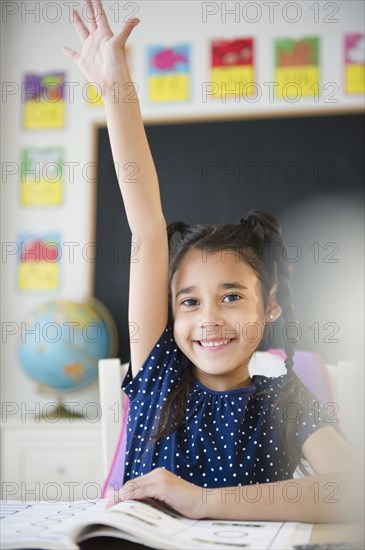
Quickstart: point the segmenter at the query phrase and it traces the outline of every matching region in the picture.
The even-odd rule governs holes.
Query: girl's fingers
[[[118,499],[121,500],[134,500],[141,487],[141,482],[143,485],[144,479],[143,481],[143,476],[140,476],[139,478],[128,482],[122,486],[118,493]]]
[[[91,0],[85,0],[86,7],[85,14],[89,23],[89,29],[91,33],[97,29],[97,18],[95,14],[94,7],[94,2],[91,2]]]
[[[107,30],[111,32],[111,30],[103,7],[102,0],[94,0],[94,2],[97,8],[97,23],[102,27],[106,28]],[[95,11],[95,6],[94,8],[94,13]]]
[[[119,491],[112,491],[106,495],[109,499],[104,509],[109,509],[114,505],[120,502],[131,500],[138,500],[136,497],[136,490],[135,483],[131,482],[127,482],[127,484],[122,487]],[[132,487],[128,486],[129,483],[131,483]]]
[[[73,11],[74,19],[74,25],[76,29],[76,31],[81,41],[82,42],[86,40],[90,34],[87,28],[81,19],[80,16],[76,10]]]
[[[133,29],[139,24],[140,20],[136,18],[127,21],[120,32],[116,35],[116,38],[118,42],[121,46],[124,46]]]
[[[66,46],[62,48],[62,52],[68,57],[72,59],[76,64],[78,60],[80,56],[81,55],[70,48]]]
[[[112,489],[110,489],[107,494],[106,497],[109,499],[105,506],[105,509],[109,509],[110,508],[114,505],[122,501],[124,499],[121,499],[119,495],[119,491],[115,491]]]

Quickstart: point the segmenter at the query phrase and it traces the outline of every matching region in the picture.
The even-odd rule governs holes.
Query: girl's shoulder
[[[163,331],[149,353],[140,370],[140,372],[146,369],[146,365],[157,365],[160,363],[164,365],[181,352],[180,351],[175,341],[173,331],[173,324],[169,318]]]
[[[127,374],[122,384],[122,388],[130,399],[144,398],[149,395],[156,395],[156,393],[164,394],[170,390],[172,386],[176,382],[181,370],[182,355],[174,339],[172,321],[168,320],[167,324],[159,338],[148,355],[141,368],[133,379],[132,374],[131,362],[130,362]]]
[[[262,391],[268,392],[268,396],[270,391],[270,390],[278,393],[284,388],[287,378],[287,374],[274,377],[269,377],[265,375],[255,375],[251,378],[256,387],[256,392],[259,393]]]
[[[288,387],[287,385],[290,381],[287,374],[283,374],[275,377],[269,377],[265,375],[254,375],[252,378],[256,388],[255,395],[262,400],[269,402],[277,402],[284,398],[287,406],[292,402],[299,404],[309,404],[313,402],[318,402],[318,400],[306,385],[298,378],[297,383],[296,390],[293,394],[291,388],[288,395]]]

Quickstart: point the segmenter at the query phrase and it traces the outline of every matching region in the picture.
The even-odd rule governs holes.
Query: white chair
[[[121,385],[127,371],[128,363],[121,364],[120,359],[103,359],[99,361],[98,369],[99,371],[99,384],[101,415],[102,443],[102,455],[104,476],[107,476],[111,466],[119,440],[121,431],[124,411],[124,393],[121,389]],[[285,373],[286,370],[282,359],[274,354],[260,352],[256,352],[251,361],[249,367],[249,371],[251,375],[258,374],[275,377]],[[339,368],[337,366],[326,364],[330,376],[333,393],[335,401],[338,402],[338,372]]]
[[[101,414],[102,448],[103,471],[105,479],[112,464],[112,463],[120,435],[122,425],[124,410],[124,393],[121,388],[121,384],[127,372],[128,363],[121,364],[120,359],[101,359],[98,364],[99,387]]]

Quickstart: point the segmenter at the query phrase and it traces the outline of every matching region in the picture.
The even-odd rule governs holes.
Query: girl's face
[[[226,251],[209,254],[199,250],[192,250],[185,255],[173,277],[171,286],[175,341],[183,353],[191,360],[195,367],[195,376],[201,383],[212,390],[223,391],[248,385],[252,382],[248,373],[248,364],[262,337],[265,323],[265,314],[260,282],[252,268],[238,257],[234,252]]]

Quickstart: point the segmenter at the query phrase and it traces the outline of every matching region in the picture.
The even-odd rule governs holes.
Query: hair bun
[[[186,233],[191,227],[183,221],[175,221],[167,224],[167,231],[169,247],[170,251],[174,250],[174,249],[183,238]]]
[[[243,217],[240,221],[240,223],[244,228],[253,230],[254,229],[257,227],[258,221],[258,220],[255,215],[251,214],[250,214],[244,218]]]
[[[168,237],[172,237],[175,233],[179,233],[182,237],[190,227],[189,225],[182,221],[173,221],[175,222],[171,222],[167,225],[167,229]]]
[[[246,229],[253,230],[265,241],[269,241],[279,239],[281,238],[281,228],[279,223],[275,216],[268,212],[259,210],[252,210],[246,217],[240,220],[240,224]]]

